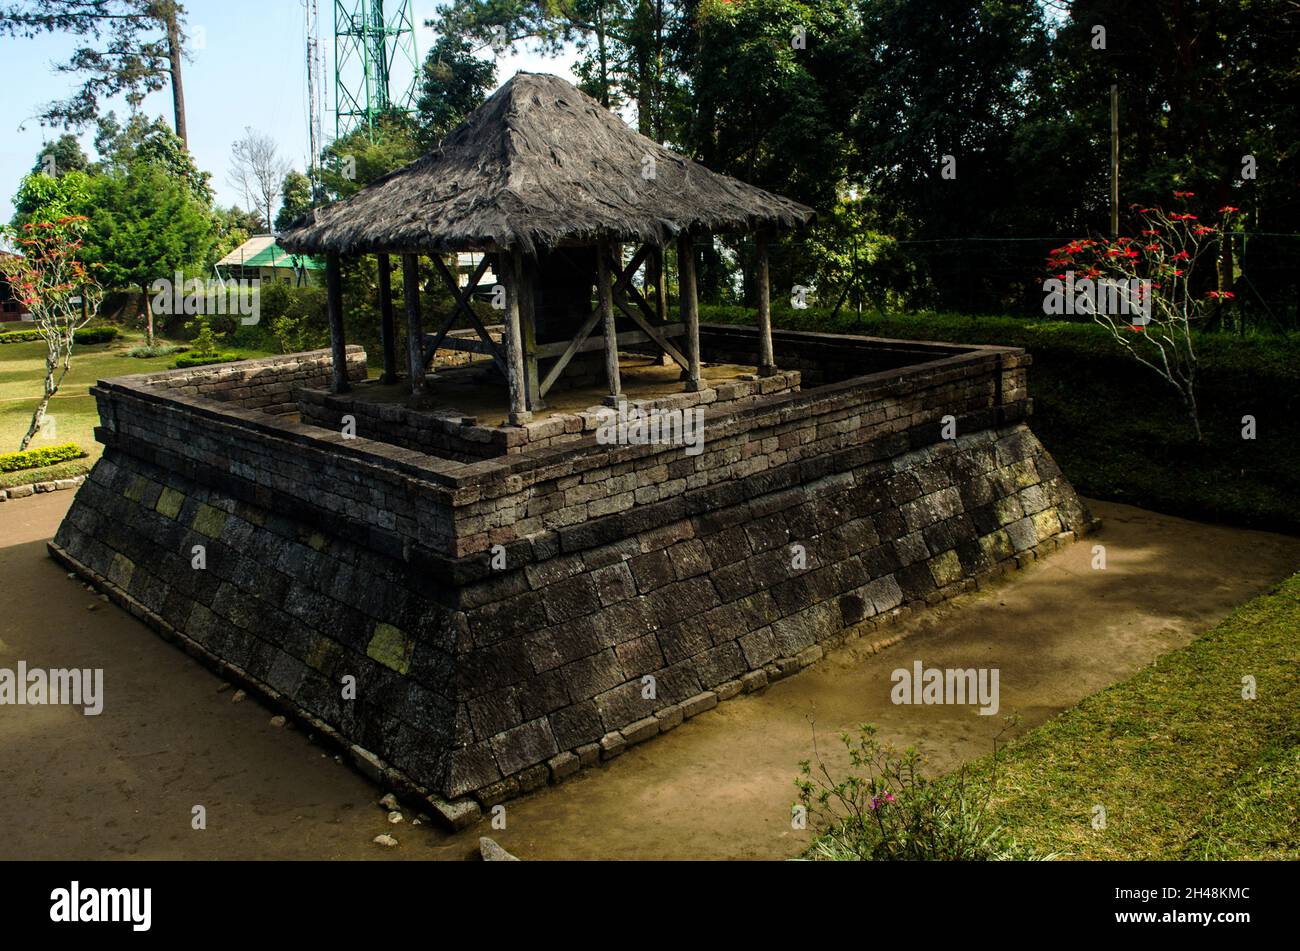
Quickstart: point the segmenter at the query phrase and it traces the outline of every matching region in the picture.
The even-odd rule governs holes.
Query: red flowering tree
[[[85,217],[65,217],[56,221],[32,223],[24,226],[17,241],[22,256],[0,258],[0,265],[15,295],[31,312],[37,329],[46,344],[44,390],[19,449],[24,451],[42,427],[51,398],[56,394],[70,367],[76,331],[94,317],[102,300],[102,291],[80,259],[86,222]]]
[[[1051,251],[1047,264],[1058,282],[1070,281],[1071,290],[1082,285],[1091,295],[1082,294],[1074,312],[1089,313],[1137,361],[1151,368],[1179,392],[1197,441],[1202,439],[1195,390],[1197,359],[1191,330],[1234,295],[1230,291],[1205,289],[1204,271],[1215,268],[1213,251],[1240,210],[1229,205],[1219,210],[1219,222],[1208,225],[1187,210],[1169,211],[1160,208],[1132,206],[1141,224],[1138,234],[1107,240],[1079,239]],[[1178,191],[1173,195],[1185,208],[1194,193]],[[1123,307],[1104,306],[1119,301]]]

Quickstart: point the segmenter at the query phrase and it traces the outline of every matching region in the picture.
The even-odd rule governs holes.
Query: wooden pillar
[[[381,339],[383,355],[383,372],[381,380],[384,384],[394,384],[397,380],[395,330],[391,283],[391,264],[389,255],[385,253],[377,254],[379,300],[381,320]]]
[[[612,275],[609,265],[609,258],[615,249],[607,240],[599,240],[596,247],[597,257],[597,290],[604,335],[607,376],[610,394],[604,400],[606,405],[617,405],[622,399],[617,334],[614,313]]]
[[[763,376],[770,376],[776,373],[772,335],[770,295],[770,278],[768,244],[768,235],[764,229],[760,229],[756,235],[757,255],[756,270],[759,346],[758,375]]]
[[[536,259],[521,254],[517,263],[518,275],[524,388],[527,410],[531,412],[544,407],[540,392],[536,346],[536,320],[535,277]]]
[[[699,332],[699,318],[694,251],[694,243],[691,235],[683,231],[678,238],[678,250],[679,290],[681,318],[686,327],[688,369],[684,375],[686,392],[695,392],[702,389],[701,378]]]
[[[419,256],[414,254],[402,254],[403,274],[403,290],[405,310],[408,373],[412,395],[421,395],[425,388],[423,352],[424,335],[419,300],[420,293],[418,268]]]
[[[336,393],[349,391],[346,343],[344,331],[340,260],[338,253],[327,254],[326,270],[328,323],[330,328],[332,368],[332,390]]]
[[[507,361],[507,377],[509,401],[508,421],[512,425],[521,425],[531,420],[531,414],[528,410],[521,323],[521,288],[523,268],[522,254],[516,249],[498,255],[498,262],[506,264],[505,284],[506,296],[505,330],[504,337]]]
[[[652,252],[650,266],[655,298],[654,304],[657,320],[661,325],[667,323],[667,272],[665,247],[659,244]],[[670,367],[674,362],[667,352],[663,352],[660,357],[661,365]]]

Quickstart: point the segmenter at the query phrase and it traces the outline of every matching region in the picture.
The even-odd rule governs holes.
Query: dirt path
[[[1208,526],[1117,505],[1093,503],[1107,524],[1100,535],[901,628],[908,640],[873,657],[844,650],[760,695],[737,698],[610,763],[506,806],[507,829],[474,828],[451,837],[429,826],[388,825],[373,786],[293,730],[271,726],[271,713],[250,699],[236,705],[215,676],[116,607],[102,603],[46,558],[44,546],[70,502],[70,492],[0,503],[0,575],[7,595],[0,619],[0,667],[104,667],[106,710],[96,718],[65,707],[0,706],[0,858],[463,858],[486,833],[524,858],[783,858],[797,853],[807,834],[791,832],[788,817],[797,762],[809,755],[812,716],[824,751],[839,731],[865,720],[897,743],[918,743],[939,769],[985,753],[1001,721],[966,707],[895,706],[889,701],[891,671],[920,659],[927,667],[999,667],[1002,713],[1019,712],[1028,728],[1189,639],[1300,565],[1300,539]],[[1090,569],[1092,544],[1107,546],[1107,570]],[[402,845],[389,851],[370,843],[381,831],[394,833]],[[191,830],[191,808],[206,806],[208,829]]]

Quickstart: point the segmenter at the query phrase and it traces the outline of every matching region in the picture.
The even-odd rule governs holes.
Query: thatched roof
[[[789,228],[812,220],[813,211],[804,205],[714,172],[636,133],[615,115],[565,81],[553,75],[519,72],[477,109],[431,153],[377,181],[349,198],[312,211],[279,237],[280,246],[294,252],[319,253],[425,252],[519,247],[525,251],[600,238],[663,242],[684,230],[703,232],[747,231],[766,225]]]

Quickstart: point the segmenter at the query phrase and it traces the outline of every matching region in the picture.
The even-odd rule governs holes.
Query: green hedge
[[[237,361],[242,359],[242,355],[237,353],[223,353],[205,356],[189,353],[179,357],[174,364],[174,368],[189,368]]]
[[[4,454],[0,454],[0,472],[14,472],[28,469],[41,468],[85,456],[85,452],[73,442],[61,445]]]
[[[842,313],[832,320],[828,310],[775,310],[774,327],[887,337],[1023,347],[1031,353],[1030,394],[1034,401],[1033,428],[1080,491],[1093,497],[1125,502],[1173,514],[1268,529],[1300,532],[1300,334],[1249,337],[1214,333],[1194,335],[1199,364],[1196,389],[1205,441],[1194,442],[1177,392],[1150,369],[1127,356],[1106,329],[1093,323],[930,313],[888,316]],[[701,319],[707,322],[753,324],[754,312],[746,307],[701,306]],[[1256,418],[1256,439],[1242,439],[1243,416]]]
[[[114,327],[95,327],[76,331],[74,335],[75,343],[83,345],[105,343],[117,338],[119,331]],[[43,339],[39,331],[35,330],[16,330],[18,331],[0,332],[0,344],[9,344],[39,341]]]

